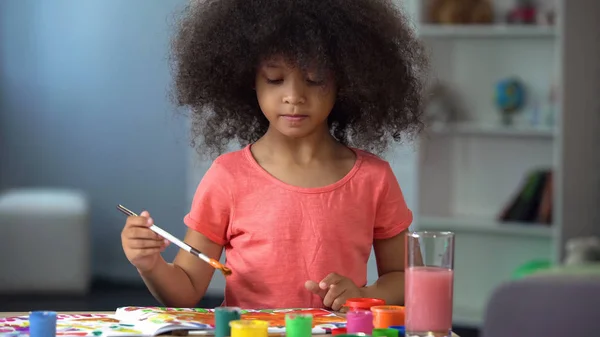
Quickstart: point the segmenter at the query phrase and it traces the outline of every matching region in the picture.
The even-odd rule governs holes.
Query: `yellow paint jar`
[[[269,324],[267,321],[257,320],[234,320],[229,323],[231,330],[231,337],[268,337],[268,328]]]

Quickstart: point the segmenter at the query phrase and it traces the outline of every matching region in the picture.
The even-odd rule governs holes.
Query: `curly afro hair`
[[[422,130],[423,76],[427,63],[422,47],[402,13],[388,0],[194,0],[186,8],[173,43],[174,77],[174,94],[177,105],[190,108],[192,124],[192,146],[200,136],[204,144],[199,152],[221,154],[231,140],[237,139],[241,146],[256,141],[265,133],[269,125],[260,108],[253,88],[257,66],[263,58],[275,55],[282,56],[296,66],[304,67],[315,62],[320,66],[333,71],[338,90],[336,102],[328,120],[332,135],[341,143],[375,153],[384,153],[391,139],[398,141],[406,135]]]

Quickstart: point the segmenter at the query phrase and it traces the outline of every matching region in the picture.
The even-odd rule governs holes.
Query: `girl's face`
[[[285,136],[296,138],[301,138],[317,132],[328,131],[327,124],[327,118],[333,108],[336,97],[336,88],[331,73],[325,74],[314,71],[303,72],[298,68],[285,63],[282,58],[271,58],[262,62],[257,69],[255,85],[258,101],[261,109],[270,123],[270,127],[275,129]]]

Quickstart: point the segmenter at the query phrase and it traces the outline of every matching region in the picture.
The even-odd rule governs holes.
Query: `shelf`
[[[455,232],[465,232],[489,234],[495,235],[516,236],[522,236],[546,238],[551,238],[553,235],[553,229],[550,225],[527,223],[503,223],[491,218],[463,217],[441,217],[421,216],[419,222],[419,230],[445,230]]]
[[[484,136],[515,137],[524,137],[547,138],[552,139],[555,135],[555,129],[548,127],[511,126],[487,124],[489,125],[470,123],[458,123],[447,126],[439,127],[431,127],[429,130],[434,133],[439,134],[465,135]]]
[[[500,25],[496,24],[486,25],[452,25],[430,24],[422,24],[419,29],[419,35],[423,37],[448,38],[553,38],[557,36],[557,32],[556,27],[552,26],[520,25]]]

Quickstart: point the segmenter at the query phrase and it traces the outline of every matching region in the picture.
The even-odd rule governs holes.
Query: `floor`
[[[120,284],[104,280],[98,280],[93,282],[91,290],[89,294],[85,296],[45,295],[12,295],[0,294],[0,311],[5,312],[26,312],[32,310],[75,311],[112,311],[121,306],[153,306],[160,305],[152,296],[145,287],[138,285],[128,285]],[[211,308],[221,305],[223,299],[218,297],[205,297],[198,305],[198,307]],[[462,337],[478,337],[478,331],[474,329],[455,327],[455,332]]]

